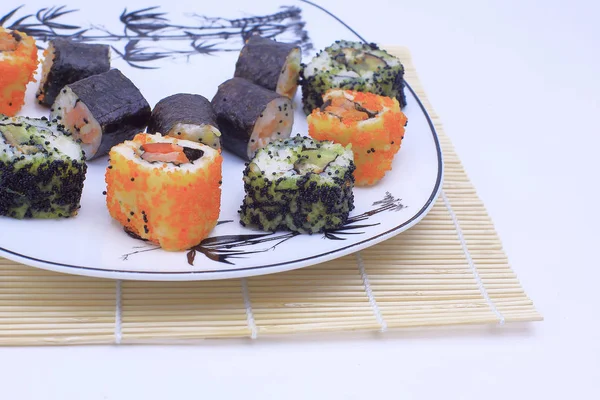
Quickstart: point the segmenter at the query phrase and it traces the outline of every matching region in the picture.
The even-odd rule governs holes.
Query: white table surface
[[[45,348],[0,348],[0,398],[5,399],[69,399],[308,398],[462,398],[466,399],[549,398],[600,398],[600,355],[597,283],[600,279],[598,191],[599,107],[600,79],[600,29],[597,20],[600,8],[597,1],[397,1],[393,11],[370,17],[366,12],[378,9],[373,1],[361,11],[358,2],[321,1],[322,5],[336,9],[336,13],[372,41],[409,46],[425,89],[496,224],[514,270],[546,320],[541,323],[480,328],[420,330],[360,335],[353,334],[281,338],[277,340],[208,341],[194,346],[93,346]]]

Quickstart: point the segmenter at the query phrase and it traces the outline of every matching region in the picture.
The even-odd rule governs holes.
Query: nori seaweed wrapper
[[[107,154],[111,147],[126,140],[132,139],[134,135],[145,130],[151,115],[151,107],[137,87],[117,69],[113,69],[105,73],[95,75],[69,85],[68,86],[87,107],[102,129],[102,138],[100,146],[93,158]]]
[[[154,108],[148,126],[148,133],[159,133],[165,134],[171,130],[173,126],[179,123],[198,125],[210,125],[218,128],[216,115],[210,101],[201,95],[180,93],[169,96],[159,101]]]
[[[41,104],[51,106],[62,88],[67,85],[88,77],[106,72],[110,70],[110,48],[108,45],[77,42],[65,39],[55,39],[50,41],[50,45],[54,47],[54,54],[52,64],[45,81],[38,91],[38,98]]]
[[[285,64],[287,56],[293,49],[299,46],[292,44],[279,42],[253,34],[247,41],[241,51],[237,61],[234,76],[247,79],[258,85],[262,86],[270,90],[275,91],[283,68]]]
[[[221,84],[211,102],[217,117],[217,122],[222,135],[221,139],[224,148],[244,159],[248,159],[247,148],[256,122],[270,102],[279,98],[289,99],[274,92],[242,78],[232,78]]]

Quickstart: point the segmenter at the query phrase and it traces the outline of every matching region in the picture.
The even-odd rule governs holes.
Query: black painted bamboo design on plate
[[[291,6],[283,6],[276,12],[271,14],[233,19],[203,16],[195,13],[187,16],[188,23],[175,23],[170,20],[167,13],[159,11],[159,7],[149,7],[133,11],[124,10],[118,18],[123,28],[122,33],[116,33],[100,25],[92,25],[87,28],[63,21],[80,10],[57,6],[43,8],[34,13],[23,13],[23,4],[0,17],[0,26],[24,32],[36,39],[39,47],[43,48],[43,43],[56,38],[67,38],[78,41],[110,44],[113,50],[132,67],[143,69],[157,68],[157,61],[199,55],[209,55],[219,52],[239,51],[248,35],[256,33],[266,37],[299,45],[306,51],[313,48],[305,26],[300,8]]]
[[[187,253],[187,262],[193,266],[198,252],[211,260],[235,266],[233,259],[242,258],[255,254],[274,250],[279,245],[301,234],[296,232],[264,232],[262,233],[252,233],[240,235],[223,235],[206,238],[198,245],[190,249]],[[338,229],[325,231],[323,235],[323,239],[334,240],[346,240],[343,235],[359,235],[365,233],[362,229],[379,225],[379,222],[375,223],[358,224],[377,214],[388,211],[400,211],[408,206],[402,205],[402,199],[396,198],[387,191],[384,198],[371,204],[376,207],[358,215],[349,217],[346,223]],[[144,252],[157,250],[161,247],[154,246],[148,247],[136,247],[134,251],[126,254],[121,257],[125,262],[130,256]],[[226,221],[219,221],[218,225],[233,222],[231,219]],[[261,246],[268,243],[268,246]]]

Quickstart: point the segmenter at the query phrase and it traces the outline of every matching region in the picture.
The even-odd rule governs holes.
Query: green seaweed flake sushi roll
[[[329,141],[317,141],[300,135],[284,140],[277,140],[260,149],[245,169],[243,179],[246,194],[239,212],[242,225],[269,231],[285,230],[311,234],[338,228],[345,224],[354,206],[353,188],[354,184],[353,172],[355,168],[351,149]]]
[[[30,218],[53,218],[70,217],[76,215],[79,208],[87,168],[81,146],[67,133],[62,130],[58,125],[47,120],[21,117],[0,117],[0,215],[19,219]]]
[[[301,82],[303,108],[306,116],[323,104],[323,96],[329,89],[336,88],[364,92],[368,92],[387,97],[396,98],[402,108],[406,105],[406,98],[404,92],[404,68],[400,60],[373,44],[340,40],[322,50],[303,68]]]

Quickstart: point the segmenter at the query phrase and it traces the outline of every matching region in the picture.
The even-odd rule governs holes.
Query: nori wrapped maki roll
[[[77,139],[81,139],[82,147],[88,160],[107,154],[111,147],[126,140],[131,139],[136,134],[145,130],[151,115],[151,110],[150,106],[137,87],[116,68],[105,73],[92,76],[65,86],[57,97],[51,109],[51,120],[60,123]]]
[[[110,70],[110,46],[101,44],[93,44],[78,42],[66,39],[55,39],[50,41],[48,46],[44,53],[44,60],[42,64],[42,75],[39,88],[37,93],[37,97],[40,104],[51,106],[64,86],[94,75],[106,72]]]
[[[160,133],[163,135],[205,144],[216,149],[220,149],[220,140],[221,132],[219,131],[215,113],[209,100],[200,95],[179,93],[169,96],[159,101],[154,108],[148,126],[148,133]]]
[[[218,91],[212,100],[212,105],[217,117],[217,122],[222,135],[222,144],[224,148],[244,159],[248,160],[252,158],[257,150],[263,147],[272,141],[279,138],[288,138],[291,133],[294,118],[291,99],[264,88],[242,78],[233,78],[219,85]]]
[[[301,68],[301,50],[299,46],[293,44],[280,42],[254,34],[250,36],[241,51],[237,61],[234,76],[247,79],[270,90],[274,91],[291,99],[296,94]]]
[[[87,168],[81,147],[72,136],[61,130],[58,125],[47,120],[21,117],[0,117],[0,215],[19,219],[30,218],[53,218],[70,217],[76,215],[79,208]]]
[[[275,141],[259,151],[245,169],[243,179],[246,194],[239,212],[241,224],[267,231],[287,230],[310,234],[338,228],[346,223],[350,211],[354,209],[354,198],[353,193],[354,181],[353,174],[354,168],[352,149],[329,141],[318,141],[299,135],[293,138]]]
[[[301,80],[304,112],[307,115],[323,104],[323,95],[330,89],[335,88],[374,93],[379,95],[396,98],[402,109],[406,104],[406,98],[404,92],[404,68],[399,59],[380,49],[374,44],[346,41],[336,41],[334,44],[322,50],[303,68]]]

